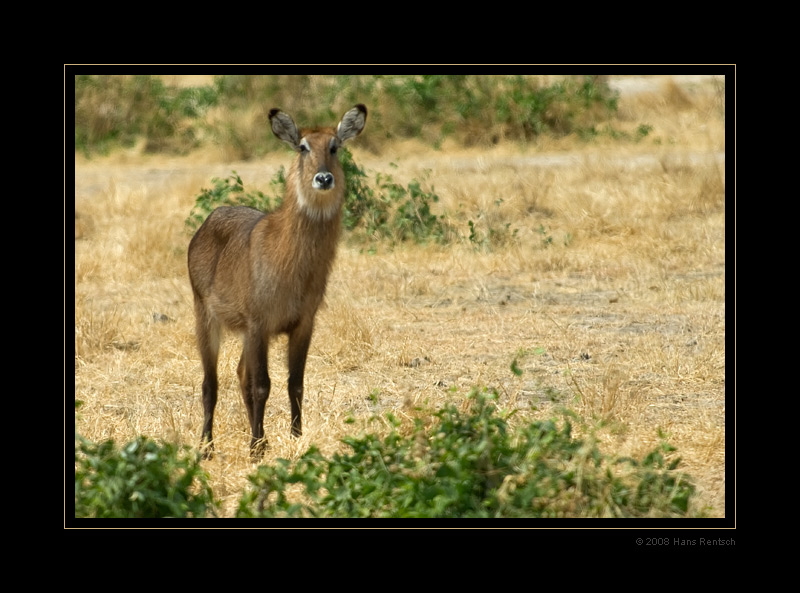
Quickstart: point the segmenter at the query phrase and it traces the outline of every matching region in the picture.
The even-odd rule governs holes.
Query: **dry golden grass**
[[[343,435],[380,426],[369,419],[389,411],[402,418],[421,405],[436,407],[463,398],[473,384],[498,388],[502,405],[521,409],[517,422],[552,416],[558,407],[570,407],[597,426],[604,451],[641,455],[657,444],[659,428],[665,432],[699,487],[697,505],[714,517],[725,516],[725,182],[722,164],[712,155],[724,152],[724,126],[714,90],[685,89],[668,81],[654,90],[621,100],[619,126],[646,121],[655,127],[650,137],[638,145],[543,141],[534,147],[501,146],[491,150],[431,150],[412,142],[387,148],[379,155],[352,150],[359,164],[369,171],[388,172],[403,184],[430,171],[429,180],[461,237],[450,246],[378,245],[374,254],[355,241],[343,240],[313,341],[307,367],[303,437],[291,439],[283,338],[272,343],[270,365],[273,388],[264,419],[270,447],[266,460],[297,457],[314,442],[325,454],[339,449]],[[75,308],[75,397],[84,402],[76,427],[87,439],[126,442],[139,434],[197,446],[202,422],[201,369],[193,337],[193,313],[185,260],[189,238],[183,223],[200,189],[235,168],[249,189],[263,188],[288,155],[279,154],[259,163],[222,163],[190,158],[165,162],[126,155],[76,164]],[[223,503],[223,514],[231,517],[253,467],[249,459],[249,431],[235,373],[241,345],[230,336],[220,356],[220,395],[215,421],[217,457],[205,463],[214,493]],[[468,240],[470,219],[481,232],[499,231],[481,248]],[[514,359],[524,373],[518,378],[509,369]]]

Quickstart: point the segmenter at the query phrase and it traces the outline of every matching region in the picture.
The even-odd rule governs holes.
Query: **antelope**
[[[365,126],[367,109],[360,103],[345,113],[336,128],[299,129],[291,117],[280,109],[271,109],[269,118],[273,134],[298,152],[286,176],[286,190],[281,206],[269,215],[249,207],[220,207],[213,211],[191,239],[188,250],[188,270],[194,298],[197,343],[203,367],[202,399],[204,415],[201,446],[206,457],[211,457],[213,449],[212,426],[218,391],[217,367],[221,330],[225,328],[243,336],[243,348],[237,371],[240,386],[252,433],[250,446],[251,456],[258,460],[264,451],[263,415],[270,390],[268,367],[268,341],[278,334],[288,334],[288,391],[291,408],[291,435],[300,437],[305,366],[317,310],[323,298],[338,243],[345,190],[345,176],[336,152],[343,143],[359,135]]]

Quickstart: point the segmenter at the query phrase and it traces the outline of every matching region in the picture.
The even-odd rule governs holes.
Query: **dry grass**
[[[489,151],[428,150],[411,143],[375,155],[352,151],[366,170],[390,172],[399,182],[422,177],[426,168],[444,211],[463,237],[450,246],[382,246],[372,255],[355,241],[343,241],[313,341],[307,371],[303,438],[290,439],[283,338],[271,345],[273,389],[264,420],[272,457],[297,457],[313,443],[327,453],[338,449],[343,435],[376,425],[368,420],[389,411],[402,418],[421,405],[436,406],[463,398],[473,384],[499,388],[502,405],[520,408],[519,421],[551,416],[560,405],[574,409],[599,428],[605,451],[640,455],[654,447],[659,427],[666,433],[698,485],[700,506],[713,516],[725,516],[725,181],[721,166],[710,153],[724,151],[724,126],[712,94],[668,84],[621,102],[621,121],[652,123],[661,146],[649,140],[633,147],[544,143],[526,148],[502,146]],[[188,239],[183,223],[200,188],[236,169],[249,188],[263,188],[288,155],[280,154],[260,163],[205,163],[189,159],[166,162],[120,157],[76,164],[75,311],[75,396],[84,402],[76,427],[87,439],[127,441],[140,434],[191,445],[198,444],[202,420],[200,363],[194,344],[191,297],[185,262]],[[248,426],[234,374],[240,346],[232,336],[221,350],[220,394],[215,423],[218,456],[206,463],[215,496],[222,500],[225,515],[232,515],[250,472]],[[480,249],[468,240],[470,219],[480,231],[502,230]],[[524,373],[518,378],[509,369],[514,359]]]

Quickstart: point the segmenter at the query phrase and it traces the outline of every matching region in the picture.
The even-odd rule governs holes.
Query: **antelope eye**
[[[303,153],[310,152],[310,148],[305,139],[302,139],[299,145],[299,149],[301,153]]]

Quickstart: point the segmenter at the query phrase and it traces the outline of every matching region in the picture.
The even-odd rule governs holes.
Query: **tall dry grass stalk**
[[[711,98],[686,92],[689,103],[668,89],[621,101],[621,113],[632,122],[647,120],[664,140],[620,147],[600,142],[542,160],[541,147],[500,146],[491,151],[455,150],[411,152],[399,147],[381,155],[353,152],[366,171],[387,171],[388,160],[399,165],[390,172],[402,184],[431,172],[430,179],[441,199],[437,206],[461,235],[449,246],[379,245],[370,254],[362,242],[344,240],[318,320],[307,366],[303,437],[291,439],[283,344],[273,345],[270,364],[273,388],[264,419],[270,447],[265,463],[277,457],[296,458],[313,443],[328,454],[340,449],[342,436],[363,430],[380,430],[387,411],[402,419],[420,414],[414,409],[461,401],[473,385],[497,387],[501,406],[518,407],[517,423],[553,415],[562,407],[576,410],[597,430],[605,448],[627,455],[651,451],[662,428],[698,483],[702,504],[713,517],[725,514],[725,179],[714,153],[724,151],[724,123]],[[201,187],[235,169],[251,188],[266,188],[280,161],[207,165],[190,159],[142,165],[112,159],[76,165],[75,309],[75,397],[83,401],[76,429],[88,439],[126,442],[139,434],[197,446],[203,419],[200,392],[202,374],[194,343],[191,295],[186,270],[187,233],[183,224]],[[217,457],[206,463],[215,495],[223,501],[223,515],[232,515],[253,466],[249,460],[249,429],[236,378],[240,342],[228,337],[220,355],[220,395],[216,416]],[[469,239],[469,220],[481,232],[494,238],[481,245]],[[510,372],[514,360],[522,375]]]

